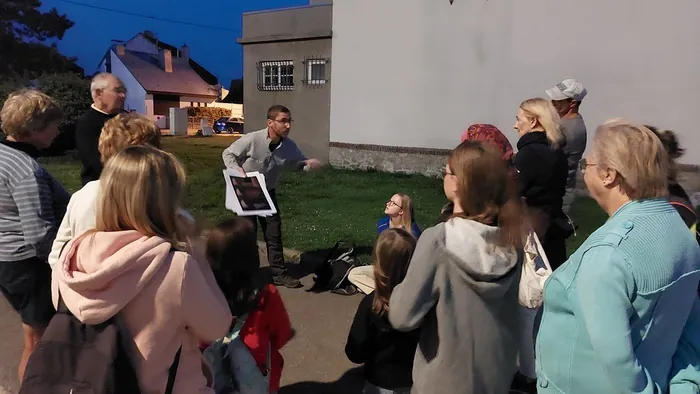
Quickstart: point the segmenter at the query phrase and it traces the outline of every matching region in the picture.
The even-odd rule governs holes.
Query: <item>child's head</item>
[[[128,146],[139,145],[149,145],[160,149],[161,145],[161,132],[153,120],[137,113],[122,113],[107,121],[104,125],[99,138],[98,149],[101,155],[101,161],[104,163],[117,153]]]
[[[403,229],[393,228],[384,231],[379,236],[376,242],[373,253],[374,264],[375,284],[374,298],[372,310],[381,316],[389,310],[389,300],[392,292],[395,287],[402,282],[405,276],[417,241],[409,232]]]
[[[214,227],[207,235],[206,253],[217,281],[228,302],[233,316],[240,316],[254,309],[257,305],[258,296],[263,284],[262,279],[259,274],[260,258],[257,243],[257,235],[255,227],[249,219],[241,217],[234,217]]]
[[[96,206],[96,231],[110,232],[115,231],[135,230],[146,236],[158,236],[168,240],[175,246],[186,239],[177,219],[179,210],[181,209],[186,179],[185,169],[175,156],[150,146],[131,146],[119,152],[107,163],[101,176],[99,197]]]

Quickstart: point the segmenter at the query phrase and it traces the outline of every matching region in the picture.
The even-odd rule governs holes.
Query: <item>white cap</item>
[[[567,79],[562,81],[555,86],[545,91],[550,98],[550,99],[555,101],[562,100],[571,99],[575,101],[581,102],[587,94],[587,91],[579,81],[572,79]]]

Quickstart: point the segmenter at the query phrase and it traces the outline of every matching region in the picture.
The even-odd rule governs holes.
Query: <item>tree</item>
[[[39,11],[41,0],[1,0],[0,5],[0,60],[0,76],[6,77],[11,76],[34,77],[44,72],[75,72],[82,73],[82,69],[74,63],[76,59],[63,56],[58,51],[55,43],[48,45],[43,44],[49,39],[62,39],[65,32],[75,24],[64,15],[59,14],[55,7],[46,12]]]

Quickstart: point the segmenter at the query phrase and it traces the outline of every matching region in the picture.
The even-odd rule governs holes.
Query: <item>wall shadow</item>
[[[301,382],[281,387],[278,393],[281,394],[355,394],[363,392],[364,380],[362,367],[355,367],[345,372],[337,381],[324,383],[320,382]]]

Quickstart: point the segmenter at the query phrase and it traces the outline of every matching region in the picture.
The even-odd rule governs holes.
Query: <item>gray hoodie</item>
[[[420,327],[421,333],[413,367],[414,394],[504,394],[508,392],[512,378],[516,371],[517,340],[519,336],[518,307],[518,288],[520,277],[520,255],[512,248],[496,246],[500,238],[499,229],[470,220],[455,218],[424,231],[419,240],[404,281],[394,289],[390,299],[389,320],[397,330],[408,331]]]

